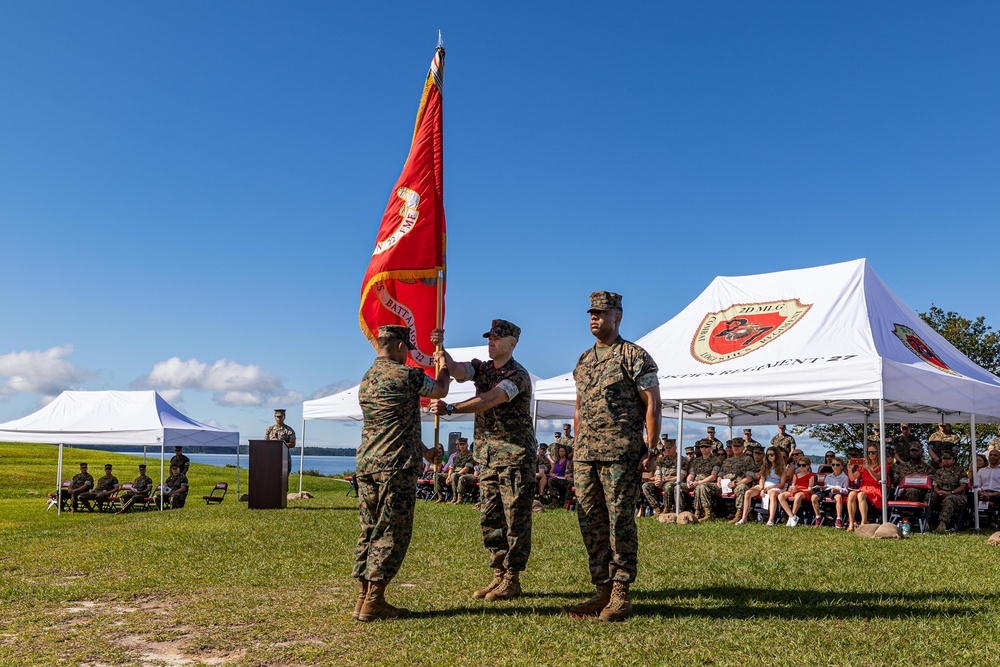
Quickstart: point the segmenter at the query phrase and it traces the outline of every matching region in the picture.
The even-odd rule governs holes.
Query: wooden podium
[[[275,440],[249,440],[249,489],[248,506],[252,509],[284,509],[288,503],[286,494],[288,471],[284,442]]]

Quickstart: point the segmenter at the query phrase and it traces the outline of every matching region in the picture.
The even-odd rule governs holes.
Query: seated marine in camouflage
[[[687,478],[686,490],[693,492],[693,502],[695,517],[699,520],[706,520],[714,518],[712,504],[714,500],[713,489],[718,493],[718,488],[716,484],[721,466],[718,458],[712,455],[713,445],[706,440],[701,440],[698,445],[702,455],[691,462]],[[698,488],[708,485],[706,489]]]
[[[91,500],[95,503],[99,513],[103,510],[103,504],[109,500],[110,496],[120,488],[119,480],[112,474],[112,464],[105,464],[105,475],[98,479],[96,484],[92,490],[79,494],[78,499],[84,502],[85,506],[88,510],[92,510]]]
[[[956,465],[955,454],[948,450],[943,450],[940,460],[940,466],[933,474],[933,486],[930,504],[931,514],[937,513],[939,517],[939,522],[935,532],[945,532],[949,527],[953,527],[952,522],[954,517],[966,504],[966,492],[968,488],[968,479],[966,471]]]
[[[665,439],[662,453],[657,459],[653,478],[642,485],[642,491],[651,508],[655,509],[656,514],[673,512],[675,504],[675,491],[677,484],[677,452],[676,439]],[[687,462],[682,460],[682,474],[687,468]]]

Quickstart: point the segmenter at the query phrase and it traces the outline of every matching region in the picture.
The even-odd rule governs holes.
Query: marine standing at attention
[[[352,617],[364,622],[385,619],[407,618],[409,610],[389,605],[384,598],[385,587],[397,573],[403,561],[411,538],[417,479],[422,469],[422,457],[430,450],[421,443],[420,397],[440,398],[447,395],[450,378],[443,354],[435,353],[437,372],[434,381],[419,368],[405,365],[411,345],[409,327],[398,325],[385,325],[377,329],[377,358],[362,379],[358,394],[363,416],[362,435],[356,458],[356,476],[359,492],[359,515],[361,531],[357,544],[353,574],[360,582],[360,591]]]
[[[288,488],[288,476],[290,476],[292,467],[291,458],[291,449],[295,447],[296,441],[296,435],[293,429],[285,424],[286,409],[274,409],[275,424],[269,426],[266,430],[264,440],[279,440],[285,445],[285,456],[288,474],[285,478],[285,491],[287,494]]]
[[[574,483],[578,500],[578,519],[589,560],[590,575],[597,591],[590,600],[569,609],[570,616],[598,615],[604,621],[623,621],[633,613],[628,588],[636,577],[638,544],[635,516],[640,477],[638,467],[644,445],[643,427],[650,442],[658,442],[661,422],[661,405],[656,363],[644,349],[622,338],[619,334],[622,311],[622,296],[604,291],[590,294],[590,329],[597,343],[581,355],[574,371],[577,394],[575,425]]]
[[[531,407],[532,386],[529,372],[511,356],[522,330],[511,322],[496,318],[484,336],[489,339],[489,361],[455,362],[448,353],[444,353],[451,375],[459,382],[473,380],[476,390],[475,397],[453,405],[441,401],[433,402],[430,407],[434,414],[475,413],[475,461],[480,464],[480,525],[494,575],[490,584],[473,592],[473,598],[491,601],[514,599],[522,595],[518,574],[525,569],[530,554],[533,494],[535,486],[536,444]],[[432,336],[432,343],[440,343]]]

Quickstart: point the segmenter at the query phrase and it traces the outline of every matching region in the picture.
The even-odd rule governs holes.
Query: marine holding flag
[[[431,331],[442,325],[444,313],[444,286],[446,231],[443,197],[443,139],[442,94],[445,50],[439,46],[427,75],[408,157],[385,210],[370,263],[362,285],[359,319],[362,332],[375,345],[375,333],[380,325],[401,324],[409,327],[412,348],[407,362],[433,373],[433,345],[430,339]]]
[[[361,586],[353,617],[363,622],[407,617],[410,611],[390,605],[384,598],[385,587],[401,567],[411,537],[416,487],[424,448],[421,441],[420,399],[445,397],[450,379],[443,353],[432,353],[431,334],[438,338],[443,317],[445,227],[442,180],[442,110],[441,91],[444,51],[439,45],[426,80],[410,151],[379,228],[372,258],[361,289],[360,327],[379,355],[362,380],[358,394],[364,422],[361,443],[357,451],[360,533],[356,549],[353,574]],[[423,372],[436,364],[431,376]]]

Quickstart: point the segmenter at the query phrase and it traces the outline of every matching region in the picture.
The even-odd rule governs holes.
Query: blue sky
[[[374,354],[356,324],[360,285],[385,203],[406,156],[422,85],[441,28],[448,51],[445,81],[445,200],[449,227],[448,345],[476,345],[492,317],[511,319],[525,330],[515,356],[542,378],[566,372],[591,340],[584,313],[590,291],[607,288],[625,295],[624,336],[636,339],[674,315],[716,276],[767,272],[866,257],[889,286],[916,311],[936,305],[1000,325],[993,242],[1000,211],[1000,7],[993,3],[531,3],[481,6],[477,3],[100,2],[88,4],[11,2],[0,5],[0,225],[4,236],[5,316],[0,332],[0,422],[28,414],[63,389],[158,388],[193,418],[239,429],[244,439],[261,435],[276,404],[289,408],[288,423],[300,429],[302,400],[359,382]],[[309,423],[308,441],[354,447],[358,426]]]

